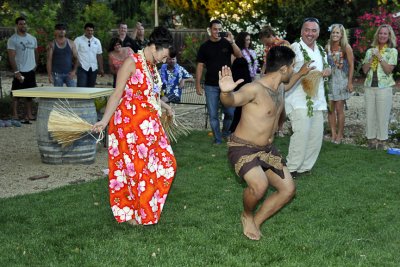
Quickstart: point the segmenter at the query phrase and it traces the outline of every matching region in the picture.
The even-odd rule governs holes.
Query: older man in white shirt
[[[80,66],[78,67],[77,74],[77,87],[95,87],[97,75],[98,74],[102,76],[104,75],[103,61],[102,52],[102,48],[100,40],[93,36],[94,32],[94,25],[91,23],[86,23],[84,27],[85,32],[84,35],[77,37],[74,41],[77,49]]]
[[[289,150],[287,158],[287,166],[294,179],[303,174],[309,173],[317,159],[322,145],[323,135],[323,111],[327,111],[327,104],[324,89],[323,79],[321,79],[315,96],[311,97],[312,105],[308,110],[306,95],[300,82],[290,91],[286,95],[285,106],[286,112],[291,122],[293,133],[290,139]],[[298,72],[305,61],[312,61],[311,66],[323,73],[323,77],[329,76],[331,72],[327,64],[327,59],[325,54],[323,48],[316,43],[320,31],[318,18],[308,18],[304,20],[301,31],[301,40],[292,44],[292,48],[296,54],[295,63],[295,71]]]

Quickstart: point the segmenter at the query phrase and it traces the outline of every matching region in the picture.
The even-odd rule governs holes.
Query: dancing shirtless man
[[[227,106],[242,106],[242,113],[240,121],[235,131],[230,137],[228,144],[228,157],[236,172],[248,184],[243,193],[243,200],[244,210],[241,217],[244,235],[253,240],[259,240],[261,236],[260,228],[263,223],[291,200],[295,193],[295,186],[289,171],[286,166],[286,162],[272,144],[274,135],[278,128],[279,119],[284,106],[284,92],[292,87],[300,78],[308,73],[313,68],[309,67],[310,62],[304,64],[298,73],[293,74],[293,70],[295,54],[290,48],[283,46],[276,46],[269,51],[267,59],[268,63],[265,76],[251,83],[245,85],[239,90],[233,93],[233,89],[243,80],[234,82],[229,68],[224,66],[219,73],[219,85],[221,89],[220,98],[223,104]],[[270,184],[278,190],[266,198],[256,212],[256,206],[264,196]]]

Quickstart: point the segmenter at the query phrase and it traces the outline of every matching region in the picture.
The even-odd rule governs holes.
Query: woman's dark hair
[[[241,50],[244,49],[245,49],[245,40],[247,36],[249,36],[251,35],[247,32],[240,32],[235,39],[235,41],[237,45]],[[250,41],[249,49],[252,49],[252,44]]]
[[[173,40],[171,32],[166,28],[162,26],[159,26],[154,28],[153,32],[151,33],[149,37],[149,41],[148,45],[155,44],[156,48],[156,50],[158,50],[162,48],[169,48],[172,46]]]
[[[114,37],[110,40],[109,49],[108,47],[108,52],[110,52],[114,51],[114,48],[116,44],[121,44],[122,47],[122,42],[119,38],[115,37]]]
[[[272,48],[268,51],[266,63],[267,61],[266,69],[266,73],[276,72],[277,71],[283,66],[287,66],[293,63],[293,61],[296,55],[295,54],[291,48],[284,46],[276,46]]]

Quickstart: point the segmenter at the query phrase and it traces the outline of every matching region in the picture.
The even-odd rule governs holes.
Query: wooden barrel
[[[93,137],[89,135],[75,141],[69,146],[63,147],[54,140],[53,139],[48,131],[48,122],[50,113],[57,102],[60,103],[58,99],[48,98],[39,98],[37,121],[37,140],[42,162],[49,164],[74,164],[78,163],[85,164],[90,164],[95,161],[96,149],[96,141]],[[93,99],[68,99],[71,110],[83,119],[94,125],[97,120],[97,114]]]

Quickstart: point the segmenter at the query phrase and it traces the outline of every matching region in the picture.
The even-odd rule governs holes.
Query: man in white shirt
[[[96,79],[98,74],[102,76],[104,75],[103,61],[102,52],[102,48],[100,40],[93,36],[94,32],[94,25],[91,23],[86,23],[84,27],[85,32],[84,35],[78,37],[74,40],[78,53],[78,57],[80,65],[77,71],[77,87],[95,87]]]
[[[286,94],[285,107],[286,112],[291,122],[293,133],[290,139],[289,150],[287,158],[287,166],[294,179],[303,174],[308,174],[314,165],[318,157],[322,145],[323,135],[323,111],[327,111],[327,104],[324,91],[323,79],[321,79],[315,96],[311,97],[312,104],[309,111],[307,105],[306,94],[303,89],[302,84],[298,82],[293,89]],[[318,18],[306,18],[303,23],[301,31],[301,40],[292,44],[291,47],[296,54],[295,63],[295,72],[299,71],[305,61],[312,61],[311,66],[323,73],[323,77],[328,77],[331,73],[323,48],[316,43],[320,31]]]

